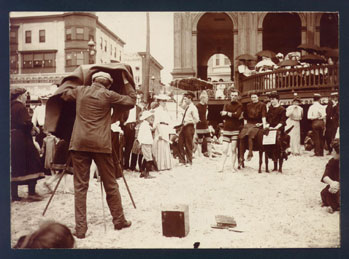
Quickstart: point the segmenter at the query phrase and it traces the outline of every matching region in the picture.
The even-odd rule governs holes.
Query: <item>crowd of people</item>
[[[74,176],[75,218],[76,225],[74,235],[78,238],[84,238],[88,228],[86,217],[86,198],[91,171],[98,173],[105,189],[107,200],[115,230],[120,230],[131,226],[131,222],[126,220],[116,179],[121,176],[116,172],[116,160],[121,170],[139,171],[142,179],[150,179],[157,176],[152,171],[170,170],[175,166],[174,159],[178,158],[179,166],[192,167],[194,151],[200,156],[205,155],[211,160],[214,154],[214,135],[207,119],[208,111],[208,96],[206,91],[201,91],[199,104],[193,102],[195,95],[189,92],[184,95],[179,105],[183,110],[181,124],[177,124],[166,106],[171,97],[165,94],[154,95],[155,102],[148,106],[142,99],[142,94],[131,90],[126,96],[109,90],[113,80],[109,73],[98,72],[92,75],[92,84],[64,90],[61,96],[63,100],[76,102],[76,116],[70,142],[57,138],[44,130],[42,117],[46,114],[38,111],[44,109],[45,101],[31,119],[25,106],[26,90],[21,88],[11,89],[11,201],[19,201],[17,186],[23,184],[28,185],[30,202],[43,199],[35,191],[36,181],[44,177],[44,168],[52,175],[45,185],[51,190],[53,179],[57,180],[56,171],[51,165],[60,164],[70,166]],[[275,131],[275,143],[284,135],[287,128],[293,128],[290,132],[290,148],[293,155],[297,156],[301,155],[300,122],[304,115],[300,99],[295,97],[291,105],[286,109],[280,105],[280,98],[278,92],[271,92],[267,102],[260,101],[257,93],[250,93],[251,100],[246,106],[239,103],[239,92],[231,87],[228,93],[229,98],[220,113],[223,123],[219,136],[222,142],[222,156],[219,162],[218,172],[223,173],[229,151],[232,156],[232,170],[237,173],[237,164],[244,163],[245,155],[240,149],[246,139],[248,152],[247,161],[252,160],[254,140],[260,132]],[[329,185],[320,193],[324,206],[330,206],[332,211],[339,210],[339,134],[339,114],[338,93],[333,93],[326,108],[319,103],[321,96],[314,94],[314,102],[308,111],[307,118],[312,121],[312,138],[315,156],[323,156],[325,139],[330,153],[335,150],[334,158],[327,165],[322,181]],[[127,119],[112,123],[111,116],[113,103],[129,108]],[[278,154],[271,157],[275,162]],[[71,159],[71,165],[68,160],[68,152]],[[124,84],[128,84],[126,78]]]

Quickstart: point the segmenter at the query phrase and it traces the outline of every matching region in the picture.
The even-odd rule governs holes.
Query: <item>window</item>
[[[73,51],[73,52],[66,53],[66,66],[76,66],[81,65],[86,63],[85,61],[85,57],[84,52],[80,51],[76,52]]]
[[[114,58],[116,58],[116,54],[117,50],[116,52],[116,47],[114,47]]]
[[[89,40],[93,39],[91,40],[95,41],[94,34],[93,28],[92,30],[90,27],[89,32],[89,36],[88,40]]]
[[[18,68],[18,55],[16,54],[12,54],[14,55],[10,55],[10,69],[13,70],[17,70]]]
[[[220,64],[220,62],[219,55],[216,55],[216,66],[219,66]]]
[[[55,54],[53,53],[44,53],[44,57],[43,66],[46,67],[54,67],[55,65]]]
[[[66,56],[66,66],[72,66],[72,53],[68,53]]]
[[[76,39],[79,40],[83,40],[84,38],[84,28],[76,28]]]
[[[45,42],[45,30],[39,30],[39,42]]]
[[[55,53],[42,53],[36,52],[34,53],[24,53],[22,57],[23,63],[23,68],[44,68],[55,67]],[[11,63],[12,65],[12,60]]]
[[[105,42],[104,49],[105,47],[104,51],[107,52],[107,41],[105,39]]]
[[[31,31],[25,31],[25,43],[31,43]]]
[[[35,68],[42,67],[43,65],[43,58],[44,54],[42,53],[36,53],[34,54],[33,63],[33,67]]]
[[[102,51],[103,49],[103,38],[101,36],[100,41],[100,47]]]
[[[76,56],[76,63],[77,65],[81,65],[84,64],[84,56],[82,52],[81,53],[77,53]]]
[[[71,40],[72,38],[71,39],[72,32],[71,28],[67,28],[69,29],[66,29],[66,40]]]
[[[230,60],[229,59],[225,57],[224,60],[224,65],[230,65]]]
[[[11,31],[10,34],[10,43],[13,44],[19,43],[17,41],[17,32],[15,31]]]
[[[33,66],[33,54],[29,53],[31,54],[23,54],[23,68],[32,68]]]
[[[113,48],[112,50],[112,44],[110,44],[110,54],[112,57],[112,52]]]

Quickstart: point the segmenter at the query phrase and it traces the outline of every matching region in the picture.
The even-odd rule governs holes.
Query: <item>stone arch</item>
[[[210,12],[200,12],[195,15],[192,21],[192,32],[196,32],[197,31],[197,27],[198,23],[203,15]],[[221,13],[225,13],[231,20],[232,21],[234,30],[237,30],[238,26],[238,21],[236,15],[232,14],[234,13],[227,12],[223,12]]]
[[[317,28],[321,27],[320,26],[321,19],[324,13],[316,13],[315,16],[315,27]]]
[[[263,29],[263,25],[264,19],[268,13],[268,12],[264,13],[260,13],[258,16],[258,30],[262,30]],[[297,13],[301,21],[301,26],[304,27],[306,26],[306,20],[305,13],[289,12],[286,13]]]

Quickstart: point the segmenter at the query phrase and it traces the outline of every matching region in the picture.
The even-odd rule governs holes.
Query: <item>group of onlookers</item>
[[[88,189],[89,173],[93,160],[104,185],[115,229],[119,230],[131,226],[131,222],[125,219],[118,187],[115,167],[118,163],[125,170],[136,170],[137,164],[142,178],[148,179],[152,170],[169,170],[174,167],[173,158],[178,157],[180,165],[189,167],[193,164],[194,139],[196,135],[199,154],[206,152],[209,158],[213,155],[212,135],[207,118],[208,112],[208,96],[206,91],[201,91],[199,104],[195,105],[193,101],[195,96],[192,92],[185,93],[179,105],[184,110],[180,124],[172,118],[166,104],[171,98],[165,94],[154,95],[156,101],[148,107],[141,100],[136,105],[136,93],[128,81],[124,81],[125,87],[129,86],[131,90],[126,96],[109,90],[114,79],[107,73],[99,72],[92,75],[92,84],[88,86],[80,86],[73,89],[61,89],[61,98],[65,101],[76,101],[76,116],[70,143],[65,140],[61,140],[44,131],[43,124],[45,113],[41,111],[45,104],[30,117],[25,105],[26,97],[26,90],[22,88],[11,89],[11,197],[13,202],[21,199],[18,194],[18,185],[28,185],[29,200],[42,200],[35,190],[37,180],[44,177],[43,169],[52,170],[52,164],[58,163],[65,164],[70,153],[74,174],[74,183],[76,227],[75,237],[84,238],[87,230],[86,211],[86,194]],[[222,138],[223,144],[223,154],[218,171],[223,173],[230,145],[232,156],[232,170],[236,171],[236,159],[241,164],[244,160],[244,153],[237,154],[238,140],[240,140],[240,150],[246,138],[248,152],[247,161],[252,160],[254,142],[261,130],[276,131],[276,140],[282,136],[286,128],[293,127],[290,133],[292,154],[300,155],[300,121],[304,115],[300,99],[296,97],[287,109],[281,106],[279,93],[271,92],[267,103],[260,101],[257,93],[251,93],[251,102],[244,106],[239,101],[239,92],[233,88],[229,88],[229,99],[220,113],[223,120]],[[339,143],[334,141],[339,125],[339,114],[338,93],[333,93],[326,108],[319,103],[321,96],[314,94],[314,102],[308,110],[307,118],[312,121],[312,130],[315,156],[322,156],[325,138],[329,148],[329,154],[334,148],[336,157],[328,163],[322,181],[330,185],[321,194],[324,206],[331,206],[333,211],[339,209],[339,205],[332,200],[339,198]],[[127,119],[111,123],[112,103],[130,107]],[[51,180],[45,184],[50,189]],[[115,140],[119,149],[115,150]],[[203,142],[207,143],[205,152]],[[270,157],[275,161],[277,155]],[[44,154],[40,161],[40,153]],[[57,152],[60,145],[61,151]]]

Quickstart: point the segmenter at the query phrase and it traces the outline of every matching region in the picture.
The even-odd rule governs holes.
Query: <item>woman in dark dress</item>
[[[28,199],[33,201],[42,199],[35,191],[35,188],[37,180],[44,177],[43,169],[40,160],[39,152],[34,145],[31,133],[33,126],[28,112],[25,105],[26,97],[26,90],[23,88],[15,88],[10,90],[11,96],[11,195],[12,201],[17,201],[21,199],[18,195],[18,185],[28,185]]]

